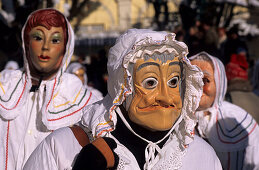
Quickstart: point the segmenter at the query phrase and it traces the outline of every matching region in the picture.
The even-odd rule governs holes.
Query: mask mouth
[[[51,58],[48,56],[41,55],[37,57],[40,58],[38,59],[45,61],[47,61]]]
[[[153,111],[153,110],[168,109],[172,109],[176,107],[173,105],[165,105],[157,104],[153,104],[145,107],[138,107],[139,110],[143,112]]]
[[[124,124],[127,128],[129,130],[136,136],[143,140],[144,142],[145,140],[148,144],[149,142],[157,144],[159,143],[169,136],[176,127],[182,120],[183,119],[183,115],[181,114],[177,117],[171,128],[170,128],[166,130],[162,130],[167,132],[161,139],[155,142],[152,142],[139,134],[134,130],[135,129],[131,127],[132,123],[134,125],[135,123],[130,120],[128,116],[129,115],[125,115],[125,112],[127,112],[125,108],[123,107],[125,106],[120,105],[118,110],[115,110],[116,114],[118,115]]]

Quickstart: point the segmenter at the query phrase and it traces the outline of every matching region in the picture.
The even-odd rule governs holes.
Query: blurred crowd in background
[[[189,56],[193,55],[201,51],[205,51],[212,55],[217,57],[224,63],[229,84],[228,87],[227,100],[233,102],[235,97],[230,93],[233,91],[239,91],[259,96],[259,85],[258,81],[259,77],[259,55],[257,47],[259,42],[259,28],[258,30],[259,21],[258,17],[259,1],[255,0],[246,1],[238,0],[237,1],[231,0],[200,0],[196,1],[192,0],[149,0],[145,2],[146,6],[154,11],[150,23],[146,26],[139,22],[127,26],[127,28],[145,28],[160,31],[164,31],[175,32],[177,40],[185,42],[189,49]],[[0,12],[0,71],[6,68],[18,69],[23,67],[21,41],[20,32],[26,18],[33,11],[45,7],[57,7],[61,0],[2,0]],[[126,30],[120,29],[111,38],[103,35],[101,39],[81,39],[77,34],[75,53],[71,63],[77,62],[83,65],[87,76],[87,85],[99,90],[105,96],[107,92],[107,88],[106,83],[108,78],[106,66],[108,49],[114,44],[117,35]],[[99,5],[106,0],[81,0],[71,1],[65,0],[63,3],[63,12],[72,23],[76,20],[80,22],[82,17],[87,17],[101,6]],[[171,12],[168,3],[174,3],[177,8],[175,12]],[[134,1],[126,0],[115,2],[118,3],[129,3]],[[80,29],[80,25],[74,24],[75,32]],[[243,15],[248,15],[245,21]]]

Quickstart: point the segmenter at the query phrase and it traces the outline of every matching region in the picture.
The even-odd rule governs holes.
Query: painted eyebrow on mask
[[[55,35],[62,35],[60,31],[56,31],[51,34],[52,36]]]
[[[205,70],[203,72],[205,76],[205,74],[211,76],[213,75],[206,70]]]
[[[137,69],[137,71],[138,71],[143,68],[147,66],[152,65],[159,67],[160,65],[158,63],[152,62],[146,62],[148,63],[144,63],[140,65]]]
[[[171,62],[170,61],[169,66],[174,65],[180,65],[179,62],[175,61],[177,62]]]

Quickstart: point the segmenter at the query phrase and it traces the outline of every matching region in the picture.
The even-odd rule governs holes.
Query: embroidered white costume
[[[85,89],[80,80],[79,80],[73,75],[63,73],[69,63],[74,49],[74,33],[68,21],[67,22],[68,30],[68,39],[66,47],[66,52],[63,58],[62,64],[56,75],[49,80],[43,80],[36,92],[29,92],[32,86],[29,66],[24,51],[24,70],[3,70],[0,74],[0,144],[0,169],[11,170],[21,170],[29,156],[42,140],[54,130],[62,127],[69,126],[78,122],[81,118],[83,113],[82,108],[96,100],[91,93]],[[23,36],[24,29],[23,28],[22,34]],[[24,47],[24,40],[23,42],[23,49]]]
[[[210,111],[210,116],[204,116],[203,111],[195,112],[198,117],[198,130],[200,134],[203,138],[206,138],[215,150],[221,162],[224,169],[239,170],[243,169],[247,170],[254,169],[252,170],[259,169],[259,129],[257,124],[253,117],[243,109],[239,107],[224,100],[226,92],[227,86],[227,80],[225,72],[224,66],[220,60],[204,52],[203,52],[189,58],[194,61],[201,54],[205,55],[213,61],[214,72],[214,76],[216,87],[216,96],[214,102],[212,106],[205,111]]]
[[[86,107],[84,111],[85,113],[82,119],[82,125],[91,130],[94,137],[104,136],[112,138],[117,142],[117,147],[114,151],[119,155],[119,164],[117,169],[126,169],[130,170],[143,169],[179,169],[183,170],[196,169],[202,170],[213,169],[218,170],[222,169],[219,161],[213,149],[200,138],[194,135],[193,130],[196,123],[196,119],[193,113],[198,106],[200,97],[202,93],[202,73],[196,66],[192,66],[186,57],[187,53],[187,46],[183,43],[174,40],[174,34],[169,34],[165,32],[156,32],[149,30],[141,30],[131,29],[119,37],[115,45],[109,50],[108,67],[109,78],[108,81],[108,94],[104,99]],[[171,51],[174,56],[179,56],[180,63],[183,64],[183,76],[185,87],[183,99],[183,106],[179,117],[173,126],[162,139],[156,142],[149,141],[138,134],[132,129],[122,114],[119,105],[124,105],[126,109],[131,102],[132,96],[134,92],[132,77],[132,68],[130,68],[135,61],[140,58],[143,51],[142,47],[153,46],[159,45],[161,50],[166,50]],[[81,147],[75,138],[72,132],[69,128],[62,128],[49,135],[37,148],[33,153],[24,167],[29,170],[35,169],[35,167],[44,167],[44,169],[71,169],[76,158],[76,154],[80,152]],[[113,134],[116,130],[119,120],[123,122],[129,132],[136,136],[142,141],[146,142],[145,157],[145,162],[144,167],[140,167],[133,153],[118,140]],[[158,145],[165,139],[166,141],[161,149]],[[66,136],[66,140],[61,140]]]

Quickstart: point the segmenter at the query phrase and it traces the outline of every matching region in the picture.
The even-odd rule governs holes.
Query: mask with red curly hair
[[[54,9],[44,9],[42,10],[38,10],[31,14],[28,20],[27,21],[24,31],[24,41],[25,45],[26,55],[28,58],[28,54],[29,38],[29,34],[32,28],[36,27],[37,26],[42,26],[48,29],[49,31],[51,28],[52,27],[62,27],[64,34],[64,45],[66,48],[67,38],[68,37],[66,20],[63,14],[58,11]]]

